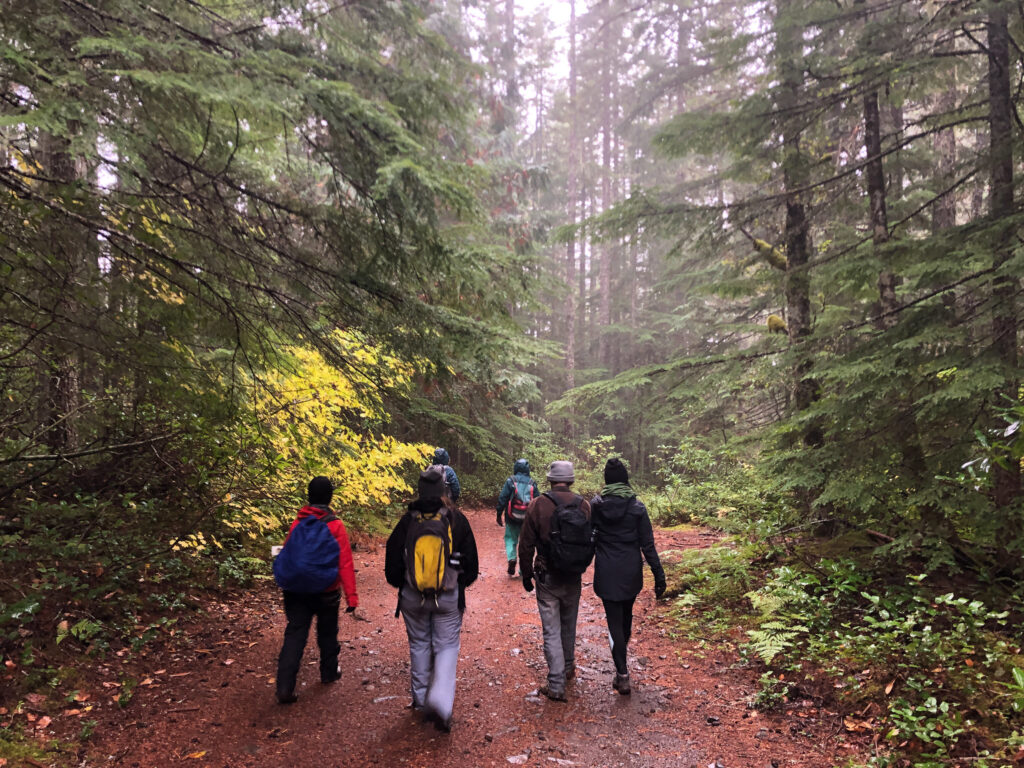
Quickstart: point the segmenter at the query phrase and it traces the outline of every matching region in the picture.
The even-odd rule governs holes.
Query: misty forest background
[[[388,529],[434,445],[447,447],[469,500],[491,502],[519,455],[540,474],[553,458],[574,459],[582,492],[598,491],[605,457],[622,455],[653,515],[664,525],[701,521],[733,534],[719,548],[669,557],[679,621],[699,614],[707,637],[736,621],[748,628],[744,654],[763,673],[757,706],[776,707],[800,687],[853,710],[875,703],[863,726],[881,734],[872,765],[1004,765],[1024,753],[1022,418],[1019,302],[1024,262],[1020,205],[1024,18],[1019,4],[996,0],[573,0],[545,5],[507,0],[93,0],[7,0],[0,22],[0,647],[17,666],[18,691],[42,687],[69,647],[96,653],[160,636],[195,599],[191,586],[243,584],[266,574],[266,544],[279,538],[312,474],[331,475],[348,525],[370,533]],[[858,674],[870,667],[900,670],[887,690]]]

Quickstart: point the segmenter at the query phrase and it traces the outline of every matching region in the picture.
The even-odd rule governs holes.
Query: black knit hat
[[[328,505],[332,501],[334,487],[328,477],[322,476],[317,476],[310,481],[307,494],[308,500],[310,504]]]
[[[604,469],[604,480],[606,485],[618,483],[628,484],[629,480],[628,472],[626,467],[619,458],[612,458],[608,460]]]
[[[418,494],[420,499],[433,498],[440,498],[444,495],[445,489],[445,479],[439,470],[433,468],[430,468],[420,473],[418,484]]]

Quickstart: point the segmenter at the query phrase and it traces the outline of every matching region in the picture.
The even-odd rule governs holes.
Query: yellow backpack
[[[416,510],[410,512],[411,518],[405,548],[407,583],[425,597],[435,598],[440,593],[457,588],[458,571],[451,563],[452,551],[451,513],[447,508],[442,507],[432,514]]]

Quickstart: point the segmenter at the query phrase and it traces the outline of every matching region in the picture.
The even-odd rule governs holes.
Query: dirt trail
[[[276,591],[268,586],[240,602],[223,604],[223,622],[211,611],[192,649],[152,661],[126,710],[107,708],[97,727],[94,746],[79,765],[145,768],[175,764],[231,768],[278,766],[317,768],[408,765],[465,768],[477,766],[611,766],[763,768],[778,766],[821,768],[842,762],[850,748],[836,739],[843,729],[838,717],[797,701],[787,715],[765,716],[745,706],[756,685],[756,672],[734,667],[735,655],[672,637],[673,621],[666,616],[669,604],[655,604],[648,584],[638,600],[630,660],[635,685],[632,697],[620,697],[611,690],[612,668],[601,606],[586,574],[578,628],[578,680],[569,686],[569,704],[549,702],[535,694],[545,672],[535,598],[507,575],[501,533],[490,510],[468,510],[480,551],[481,577],[467,594],[453,732],[443,736],[408,709],[408,655],[403,622],[393,617],[396,593],[383,579],[383,545],[355,552],[363,622],[343,615],[340,622],[342,680],[328,687],[318,683],[315,642],[311,636],[299,678],[299,702],[286,707],[274,703],[273,675],[284,622]],[[711,545],[706,533],[687,531],[655,531],[660,551]]]

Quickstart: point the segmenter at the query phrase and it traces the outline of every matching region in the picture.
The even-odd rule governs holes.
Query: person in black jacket
[[[611,651],[616,670],[612,688],[623,696],[632,693],[627,663],[627,648],[631,634],[633,604],[643,585],[643,556],[654,575],[656,597],[661,598],[666,588],[666,579],[655,545],[652,526],[646,509],[630,486],[627,468],[617,457],[607,461],[604,471],[605,485],[600,494],[591,501],[592,521],[596,534],[596,549],[593,588],[604,605],[611,644]]]
[[[410,649],[410,664],[412,707],[424,712],[440,731],[449,732],[451,728],[462,620],[465,607],[465,589],[478,578],[479,567],[476,543],[470,524],[462,512],[448,508],[451,536],[451,556],[449,562],[457,574],[457,587],[426,595],[417,588],[415,579],[409,575],[406,553],[411,527],[420,519],[437,520],[445,508],[445,480],[437,468],[429,468],[420,474],[418,486],[419,495],[396,525],[386,544],[385,575],[387,582],[399,590],[397,614],[401,613],[405,622]]]

